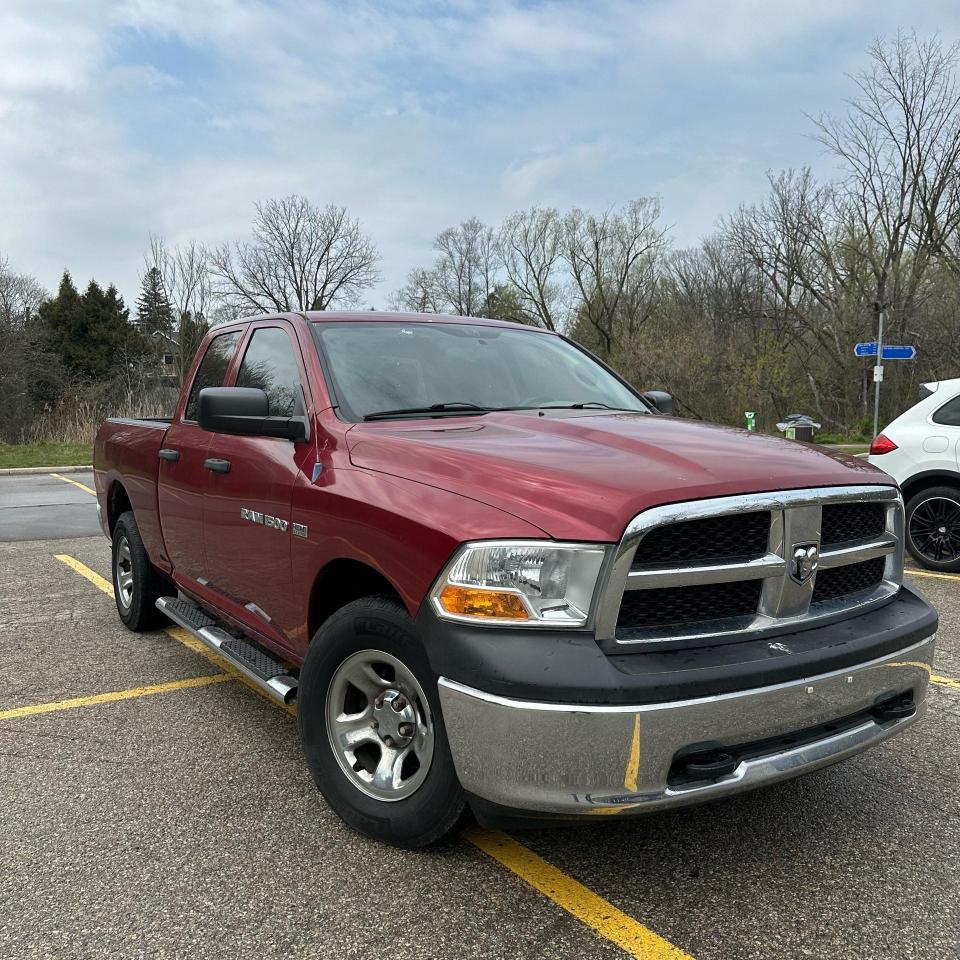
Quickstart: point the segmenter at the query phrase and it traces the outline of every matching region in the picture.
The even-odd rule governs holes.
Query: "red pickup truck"
[[[102,526],[111,541],[118,615],[134,631],[172,620],[215,649],[273,697],[297,704],[299,732],[309,770],[328,803],[355,829],[400,846],[422,847],[452,830],[468,806],[483,823],[540,824],[596,814],[638,813],[727,795],[824,766],[887,739],[921,716],[933,657],[937,613],[902,581],[903,506],[896,484],[869,464],[808,445],[670,417],[668,394],[640,394],[606,366],[563,336],[514,324],[437,315],[312,313],[254,318],[216,327],[205,337],[171,420],[107,420],[96,437],[95,475]]]

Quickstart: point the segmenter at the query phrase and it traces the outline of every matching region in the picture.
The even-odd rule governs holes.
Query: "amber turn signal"
[[[452,615],[494,619],[528,620],[529,615],[521,599],[516,594],[477,588],[457,586],[447,584],[439,595],[439,601],[445,612]]]

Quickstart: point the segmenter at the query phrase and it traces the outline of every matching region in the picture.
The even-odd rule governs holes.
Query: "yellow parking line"
[[[511,871],[606,939],[623,949],[629,956],[646,960],[691,960],[690,956],[663,938],[507,835],[495,830],[472,827],[463,832],[464,838]]]
[[[938,573],[927,571],[916,570],[911,568],[905,568],[904,572],[909,575],[923,577],[951,580],[955,581],[960,580],[960,575],[955,575]]]
[[[114,595],[114,590],[111,583],[81,562],[70,555],[55,555],[55,559],[67,565],[112,598]]]
[[[41,704],[24,706],[0,711],[0,721],[34,715],[75,709],[193,688],[234,680],[233,676],[223,673],[204,676],[138,687],[129,689]]]
[[[631,956],[648,960],[690,960],[689,956],[655,933],[532,852],[505,834],[473,827],[462,834],[463,838],[479,848],[530,884],[563,909],[595,930],[598,934],[619,946]],[[260,694],[266,696],[232,667],[187,632],[177,627],[170,627],[165,631],[169,636],[224,668],[228,673],[210,678],[208,682],[238,678]],[[109,582],[78,560],[67,554],[55,557],[112,597],[113,589]],[[295,708],[269,700],[271,704],[291,715],[295,714]],[[105,694],[107,699],[123,699],[121,694]],[[77,701],[63,701],[64,704],[85,705]]]
[[[69,478],[57,473],[51,473],[48,475],[71,485],[75,486],[91,495],[96,496],[96,491],[88,486],[82,483]]]
[[[231,664],[184,629],[171,625],[163,630],[170,637],[223,670],[233,678],[238,680],[263,698],[291,715],[295,715],[296,709],[294,705],[286,705],[277,703]],[[114,590],[112,584],[80,561],[69,555],[55,555],[55,559],[64,563],[110,597],[114,597]]]
[[[960,690],[960,681],[950,678],[938,675],[931,675],[930,680],[934,683],[949,687],[955,689]]]

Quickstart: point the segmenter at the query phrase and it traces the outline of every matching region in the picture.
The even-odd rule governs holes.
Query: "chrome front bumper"
[[[507,808],[573,816],[648,810],[709,800],[805,773],[853,755],[900,732],[923,715],[936,635],[900,651],[851,668],[783,684],[704,698],[638,706],[601,706],[532,702],[491,695],[442,677],[439,681],[440,702],[456,769],[464,788],[476,796]],[[866,712],[884,698],[912,690],[917,712],[907,718],[879,723],[870,716],[793,749],[782,744],[741,761],[733,772],[716,780],[670,785],[667,778],[678,752],[703,743],[733,746],[779,738]]]

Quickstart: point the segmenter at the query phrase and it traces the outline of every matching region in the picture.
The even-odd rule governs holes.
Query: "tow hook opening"
[[[702,743],[691,745],[676,753],[667,779],[671,786],[688,786],[698,783],[714,781],[730,776],[736,771],[739,760],[730,749],[715,743]]]
[[[707,753],[688,757],[683,762],[685,775],[693,780],[713,780],[728,776],[735,772],[737,765],[737,761],[731,754],[721,751],[715,751]]]
[[[886,723],[904,719],[914,715],[917,709],[913,691],[909,690],[903,693],[882,699],[869,711],[877,723]]]

